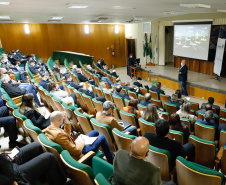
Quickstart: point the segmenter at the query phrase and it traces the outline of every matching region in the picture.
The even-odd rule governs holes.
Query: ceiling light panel
[[[87,5],[70,5],[69,3],[68,8],[73,8],[82,9],[87,8]]]
[[[0,5],[10,5],[11,2],[9,1],[0,1]]]
[[[210,5],[202,4],[180,4],[181,7],[192,8],[211,8],[211,6]]]
[[[61,16],[52,16],[51,19],[54,20],[62,20],[64,18]]]
[[[11,17],[9,16],[0,16],[0,19],[11,19]]]

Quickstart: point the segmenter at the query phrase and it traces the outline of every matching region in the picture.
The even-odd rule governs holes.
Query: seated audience
[[[209,97],[208,99],[208,105],[209,103],[212,107],[213,108],[217,109],[216,110],[216,114],[219,115],[220,110],[220,106],[216,105],[214,105],[214,98],[213,97]],[[201,104],[205,106],[207,103],[206,103]]]
[[[177,89],[175,92],[176,95],[177,93],[177,96],[180,100],[182,98],[182,94],[180,89]]]
[[[151,103],[151,98],[152,98],[150,93],[146,93],[145,96],[145,100],[141,100],[140,103],[141,105],[146,106]]]
[[[169,123],[170,129],[178,131],[183,132],[184,136],[183,139],[184,137],[184,143],[185,145],[188,141],[188,140],[190,133],[189,129],[185,123],[183,121],[181,124],[180,119],[180,118],[178,114],[172,114],[170,117]]]
[[[137,77],[136,81],[132,84],[135,85],[139,87],[143,87],[142,83],[141,85],[141,79],[142,81],[141,77]]]
[[[142,116],[140,111],[138,109],[137,111],[138,100],[136,99],[131,99],[129,102],[128,106],[127,107],[123,107],[123,111],[127,112],[128,113],[135,114],[138,120],[141,116]]]
[[[117,78],[118,78],[118,76],[116,72],[115,71],[114,69],[112,73],[108,70],[108,69],[107,65],[103,65],[103,71],[107,72],[106,73],[111,75]]]
[[[65,78],[66,82],[65,83],[78,90],[80,87],[78,83],[77,82],[73,82],[73,80],[71,76],[69,75],[71,74],[67,74],[66,76],[65,74]]]
[[[150,90],[158,93],[165,94],[165,93],[161,88],[161,82],[157,82],[156,85],[157,86],[152,86]]]
[[[117,82],[112,85],[116,86],[120,85],[120,81],[122,81],[118,78],[117,77],[116,81]]]
[[[101,62],[100,63],[102,69],[106,64],[107,63],[105,63],[103,58],[101,58]]]
[[[210,110],[209,110],[205,112],[204,116],[204,120],[203,120],[200,118],[196,119],[198,120],[196,121],[206,125],[215,126],[216,130],[218,127],[218,123],[216,123],[213,116],[213,112]]]
[[[52,68],[51,69],[54,73],[54,71],[61,74],[62,76],[66,76],[64,75],[69,74],[68,72],[62,73],[60,72],[60,68],[58,67],[58,63],[56,62],[54,62]],[[60,80],[59,79],[59,81],[60,81]]]
[[[94,80],[90,80],[85,76],[82,74],[82,71],[79,67],[77,70],[77,76],[80,81],[80,82],[84,82],[88,81],[91,85],[95,85],[95,81]]]
[[[49,71],[48,70],[47,65],[43,62],[39,62],[41,61],[36,60],[36,58],[34,54],[30,54],[32,55],[30,56],[31,60],[34,60],[35,61],[35,65],[40,66],[45,73]]]
[[[16,61],[18,61],[22,64],[27,62],[29,60],[27,58],[20,53],[18,49],[16,49],[15,52],[12,53],[14,53],[13,58],[13,59],[16,64]]]
[[[61,73],[59,68],[54,68],[53,72],[55,76],[57,81],[59,82],[65,79]]]
[[[77,68],[78,70],[77,65],[73,65],[72,68],[72,73],[76,75],[77,77]]]
[[[123,150],[118,150],[114,159],[113,166],[114,172],[113,170],[113,175],[109,180],[110,183],[116,185],[116,184],[131,185],[148,185],[146,184],[155,185],[161,185],[162,183],[161,178],[160,169],[151,163],[146,161],[145,160],[149,153],[149,143],[147,139],[143,137],[137,137],[137,138],[133,140],[130,146],[131,150],[131,152],[129,153]]]
[[[16,64],[13,59],[13,53],[10,52],[10,54],[9,52],[7,57],[9,62],[10,60],[10,62],[12,65],[16,65]]]
[[[98,59],[96,64],[99,69],[101,69],[102,68],[100,59]]]
[[[203,115],[206,111],[211,110],[212,110],[212,105],[208,103],[206,104],[205,105],[205,109],[201,109],[195,112],[195,115],[198,116],[198,113],[203,113]],[[220,117],[215,113],[213,113],[213,117],[215,117],[215,120],[218,125],[219,121]]]
[[[116,128],[120,131],[124,133],[126,132],[130,132],[133,135],[137,135],[137,128],[135,126],[131,126],[126,129],[124,129],[123,125],[120,124],[114,117],[114,113],[115,107],[114,103],[113,103],[109,101],[105,101],[103,105],[103,111],[101,112],[97,112],[96,117],[96,119],[98,122],[106,124],[110,126],[111,130],[114,128]]]
[[[45,129],[45,133],[48,139],[60,145],[61,145],[61,147],[69,152],[75,160],[76,160],[80,159],[83,155],[91,151],[97,152],[99,147],[101,146],[106,157],[108,162],[112,164],[113,163],[113,159],[108,143],[104,135],[99,135],[98,131],[94,130],[87,134],[86,136],[93,137],[97,137],[97,138],[92,145],[85,145],[85,140],[81,136],[81,139],[75,143],[71,136],[71,124],[68,120],[66,113],[66,112],[53,111],[50,116],[51,124],[51,125]],[[60,127],[64,121],[64,132]]]
[[[125,85],[122,85],[122,88],[127,90],[130,91],[135,92],[139,94],[143,95],[142,91],[139,89],[139,87],[134,88],[130,87],[130,83],[131,82],[127,81],[126,80]]]
[[[191,143],[187,143],[182,146],[181,143],[176,140],[169,139],[167,136],[167,135],[169,132],[169,124],[166,120],[162,119],[158,119],[155,125],[156,127],[156,134],[154,133],[149,132],[145,133],[144,137],[146,137],[149,141],[150,145],[154,146],[158,148],[168,150],[170,153],[171,158],[170,159],[169,164],[169,168],[172,169],[175,165],[175,161],[178,155],[183,157],[188,156],[188,160],[190,161],[194,161],[195,153],[195,146]]]
[[[13,85],[10,81],[11,80],[8,74],[2,74],[1,77],[1,82],[2,82],[1,86],[7,93],[11,98],[17,97],[25,94],[26,93],[32,93],[34,95],[34,99],[37,104],[40,105],[40,102],[37,96],[37,92],[35,88],[32,84],[30,84],[27,86],[23,86],[23,84],[19,85],[18,87]]]
[[[73,107],[75,103],[76,105],[77,103],[77,98],[75,94],[76,93],[72,93],[69,97],[68,94],[66,91],[60,89],[58,85],[59,84],[53,83],[55,82],[50,82],[48,85],[47,89],[52,95],[56,97],[56,98],[61,100],[67,104],[69,103],[69,104],[71,103]]]
[[[181,107],[176,113],[177,114],[181,117],[179,118],[183,118],[190,119],[191,121],[191,123],[193,126],[196,120],[195,115],[193,115],[190,113],[191,109],[191,104],[189,103],[183,103]]]
[[[9,116],[9,112],[7,106],[5,106],[3,101],[1,97],[2,95],[0,90],[0,122],[0,127],[3,127],[5,132],[4,135],[5,137],[9,136],[9,148],[14,148],[16,146],[22,147],[23,145],[23,144],[16,141],[17,139],[17,132],[16,121],[15,117],[11,116]]]
[[[29,70],[30,70],[32,74],[38,74],[43,75],[41,74],[45,73],[45,70],[44,72],[40,66],[36,66],[35,63],[35,61],[33,60],[30,61]]]
[[[40,85],[46,90],[47,90],[48,84],[50,81],[49,80],[50,78],[49,73],[45,72],[47,73],[44,73],[42,78],[39,82],[39,86]],[[60,87],[59,88],[62,90],[64,90],[64,88],[62,84],[58,86]]]
[[[45,117],[47,113],[47,112],[38,110],[38,106],[34,103],[34,98],[33,94],[29,93],[28,93],[22,96],[22,103],[19,108],[20,113],[24,115],[29,119],[31,120],[33,124],[42,130],[46,128],[46,127],[50,125],[50,118],[46,119]]]
[[[143,113],[142,118],[147,121],[149,122],[156,123],[157,119],[158,120],[163,118],[158,114],[157,110],[157,106],[156,105],[151,103],[152,104],[148,104],[145,112]]]
[[[120,85],[119,84],[116,88],[116,92],[115,90],[113,94],[117,96],[122,97],[124,99],[131,100],[131,98],[126,94],[121,92],[122,90],[122,86]]]
[[[37,142],[33,142],[21,148],[19,152],[14,159],[8,160],[10,159],[6,156],[12,152],[0,152],[0,177],[2,185],[33,185],[37,184],[37,180],[44,179],[50,185],[62,185],[66,183],[66,178],[62,169],[59,165],[54,155],[48,152],[44,152],[42,146]]]
[[[172,94],[171,100],[167,100],[166,103],[171,104],[176,106],[178,110],[179,110],[182,104],[181,102],[177,102],[178,96],[177,98],[177,94]]]

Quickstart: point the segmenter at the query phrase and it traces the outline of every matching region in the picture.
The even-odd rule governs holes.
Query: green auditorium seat
[[[183,132],[170,129],[168,136],[170,139],[176,140],[180,142],[183,147],[184,141],[184,133]]]
[[[155,133],[155,123],[149,122],[143,119],[144,118],[139,118],[138,120],[141,132],[141,134],[143,137],[146,132],[151,132]]]
[[[124,112],[126,111],[120,110],[120,115],[122,120],[130,123],[134,126],[136,126],[138,129],[139,127],[138,121],[135,114]]]
[[[33,141],[38,142],[38,135],[42,133],[42,130],[39,128],[35,126],[34,125],[31,121],[30,119],[26,119],[24,122],[24,128],[26,132],[30,136]]]
[[[214,141],[215,139],[215,134],[216,130],[214,129],[217,129],[213,126],[208,125],[200,123],[196,121],[194,125],[194,135],[201,139],[207,140],[210,141]]]

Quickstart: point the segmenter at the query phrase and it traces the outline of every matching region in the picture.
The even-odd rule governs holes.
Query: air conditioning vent
[[[3,20],[4,22],[11,21],[15,21],[11,19],[5,20],[7,19],[0,19],[1,23]]]
[[[151,33],[151,22],[144,22],[143,21],[142,26],[143,33]]]
[[[48,22],[60,22],[62,20],[48,20]]]

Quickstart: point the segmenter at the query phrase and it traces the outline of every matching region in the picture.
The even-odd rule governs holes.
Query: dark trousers
[[[20,152],[19,153],[13,162],[15,164],[14,166],[14,170],[17,171],[24,173],[28,179],[27,180],[33,185],[37,179],[44,177],[47,182],[51,185],[61,185],[65,183],[66,179],[60,167],[57,162],[57,161],[53,154],[49,153],[48,152],[44,153],[43,152],[42,146],[38,143],[37,142],[33,142],[33,143],[27,145],[21,148]]]
[[[73,98],[74,102],[74,104],[77,104],[77,97],[75,93],[73,93],[69,96]]]
[[[98,131],[95,130],[91,131],[91,132],[86,135],[90,137],[95,137],[99,136],[98,137],[95,142],[91,145],[85,145],[82,152],[84,154],[89,153],[87,152],[92,151],[97,152],[99,147],[101,146],[106,157],[108,162],[112,164],[113,164],[113,158],[107,141],[105,137],[106,136],[100,135],[99,135]]]
[[[96,97],[97,100],[103,102],[103,104],[106,100],[106,98],[104,97]]]
[[[9,137],[9,141],[12,142],[16,141],[17,137],[17,133],[16,122],[15,118],[12,116],[8,116],[8,108],[6,106],[2,106],[1,108],[0,106],[0,127],[4,127],[5,132],[7,132]]]
[[[183,145],[183,148],[185,152],[185,155],[188,156],[188,159],[186,160],[190,161],[194,161],[195,157],[195,148],[194,144],[190,143],[187,143]]]
[[[186,96],[188,95],[186,88],[186,82],[182,81],[180,81],[182,92],[181,93]]]
[[[95,85],[95,81],[93,80],[89,80],[89,82],[91,85]]]

